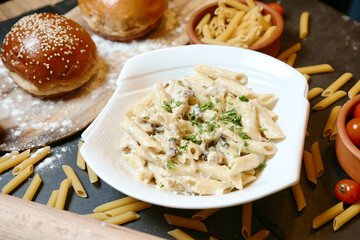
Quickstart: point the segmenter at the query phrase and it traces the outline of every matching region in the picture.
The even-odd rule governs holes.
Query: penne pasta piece
[[[265,32],[265,33],[256,40],[254,44],[255,45],[259,44],[265,41],[270,38],[270,35],[271,37],[274,33],[277,27],[275,26],[270,26]]]
[[[28,158],[30,151],[30,149],[28,149],[17,155],[15,155],[5,161],[1,162],[0,165],[0,173],[10,168],[15,166],[21,162]]]
[[[255,8],[256,6],[255,2],[252,0],[246,0],[248,7],[251,9]]]
[[[216,38],[217,41],[222,41],[226,42],[232,35],[235,32],[236,28],[239,24],[242,18],[245,14],[245,12],[243,11],[238,11],[234,17],[223,32],[218,36]]]
[[[329,139],[332,140],[330,141],[336,140],[338,132],[337,125],[336,123],[335,123],[333,128]]]
[[[217,45],[232,46],[230,43],[219,41],[215,39],[209,38],[201,38],[201,40],[203,43]]]
[[[94,171],[87,165],[87,169],[90,183],[94,183],[98,181],[98,177]]]
[[[305,11],[301,14],[300,18],[299,31],[299,35],[300,39],[301,39],[305,38],[308,34],[308,28],[309,16],[309,12]]]
[[[148,208],[152,206],[152,204],[146,202],[138,201],[116,208],[112,209],[111,209],[105,212],[105,213],[108,217],[112,217],[117,216],[126,212],[131,211],[135,212],[143,210]]]
[[[197,220],[202,221],[206,219],[210,216],[214,214],[215,213],[221,209],[219,208],[214,208],[212,209],[205,209],[201,210],[193,215],[191,218]]]
[[[204,223],[198,220],[191,219],[174,215],[168,214],[164,214],[164,216],[167,222],[171,225],[187,228],[203,232],[208,232],[207,228],[205,227]]]
[[[270,232],[267,230],[261,230],[259,231],[255,234],[248,239],[250,240],[265,240],[268,236]]]
[[[303,76],[307,79],[305,80],[309,81],[310,77],[311,76],[305,73],[303,73]]]
[[[71,181],[71,183],[77,195],[84,198],[87,197],[87,194],[84,188],[79,179],[74,171],[70,166],[66,165],[62,165],[63,170],[65,174]]]
[[[323,162],[322,159],[321,155],[318,141],[315,141],[311,146],[311,151],[312,157],[314,164],[316,175],[318,177],[319,177],[323,174],[324,170]]]
[[[129,211],[122,214],[112,217],[105,219],[104,222],[113,223],[111,224],[119,225],[135,220],[141,217],[140,216],[140,215],[132,211]]]
[[[13,151],[9,153],[7,153],[1,157],[0,158],[0,163],[1,163],[13,157],[14,156],[19,154],[19,152],[17,151]]]
[[[50,150],[50,146],[46,146],[37,150],[35,153],[31,154],[31,156],[14,167],[13,171],[13,175],[16,175],[28,166],[30,165],[34,165],[35,164],[42,159],[48,154]]]
[[[312,227],[315,229],[319,228],[321,226],[337,216],[344,211],[344,206],[343,202],[339,202],[339,203],[330,208],[324,212],[317,216],[313,219]]]
[[[322,95],[323,97],[327,97],[331,95],[336,91],[339,89],[352,78],[353,75],[350,73],[345,73],[336,80],[327,88],[323,91]]]
[[[308,91],[308,94],[307,99],[310,101],[311,100],[322,93],[323,91],[323,89],[319,87],[315,87],[313,88]]]
[[[52,192],[47,203],[47,206],[51,207],[55,207],[57,198],[58,196],[59,190],[56,190],[52,191]]]
[[[333,222],[333,227],[334,231],[338,230],[340,227],[346,223],[355,216],[360,213],[360,202],[356,202],[358,203],[353,204],[344,211],[337,216],[335,218]]]
[[[168,232],[167,233],[171,236],[175,238],[177,240],[195,240],[195,239],[191,237],[187,234],[179,229],[176,229],[172,230]]]
[[[316,65],[308,66],[295,68],[301,73],[304,74],[304,73],[309,74],[315,74],[328,72],[332,72],[335,70],[328,64],[318,64],[320,65]]]
[[[299,51],[300,49],[301,51],[301,44],[299,43],[297,43],[295,44],[284,51],[280,54],[279,54],[277,58],[282,61],[287,59],[290,55],[295,53]]]
[[[240,2],[236,0],[219,0],[219,2],[222,2],[229,6],[233,7],[239,10],[242,10],[248,12],[250,9],[248,5],[247,7],[247,5]]]
[[[346,96],[346,92],[341,90],[338,90],[333,94],[328,97],[325,98],[313,106],[313,109],[316,110],[322,110],[334,103],[345,96]]]
[[[71,179],[67,178],[68,179],[65,179],[61,182],[57,198],[55,205],[55,208],[63,210],[65,205],[68,192],[69,186],[71,182]]]
[[[247,82],[247,78],[243,73],[235,72],[220,68],[210,66],[202,65],[197,65],[195,66],[194,67],[195,71],[204,75],[208,76],[213,79],[223,78],[226,79],[233,80],[240,83],[241,84],[246,84]]]
[[[350,90],[348,92],[348,97],[351,98],[357,95],[360,91],[360,80],[358,80],[358,82],[352,86]]]
[[[305,150],[304,149],[303,156],[304,162],[307,178],[307,179],[315,184],[317,184],[317,178],[314,163],[312,158],[312,154],[309,152]]]
[[[86,168],[86,164],[84,159],[81,154],[80,150],[83,144],[82,140],[81,142],[80,140],[78,144],[77,160],[77,165],[80,169],[85,170]]]
[[[195,28],[195,33],[198,35],[200,35],[205,24],[208,24],[210,22],[211,14],[209,13],[207,13],[199,22]]]
[[[207,24],[203,27],[202,31],[204,38],[208,38],[210,39],[214,38],[214,34],[213,36],[212,33],[208,24]]]
[[[96,207],[93,211],[94,213],[99,212],[105,212],[109,210],[123,206],[131,203],[139,201],[139,200],[136,199],[131,197],[125,197],[123,198],[109,202],[103,204]]]
[[[86,214],[83,216],[85,216],[95,219],[102,221],[107,219],[110,217],[106,216],[106,214],[102,212],[97,212],[95,213]]]
[[[25,193],[23,197],[24,200],[28,200],[30,201],[32,200],[40,185],[42,181],[42,180],[38,174],[36,174],[33,179],[30,185]]]
[[[245,239],[249,239],[251,235],[252,216],[252,202],[248,202],[250,203],[243,204],[242,209],[242,234]]]
[[[306,201],[300,184],[299,183],[291,187],[297,206],[299,212],[300,211],[306,206]]]
[[[296,59],[297,55],[298,54],[294,53],[292,54],[288,57],[288,58],[286,62],[288,65],[293,67]]]
[[[34,166],[30,165],[22,171],[5,185],[2,189],[2,193],[4,194],[8,194],[12,191],[26,179],[33,173],[33,167]]]
[[[322,136],[325,137],[329,136],[331,135],[336,124],[336,120],[341,107],[342,106],[337,106],[333,107],[327,120],[324,128]]]

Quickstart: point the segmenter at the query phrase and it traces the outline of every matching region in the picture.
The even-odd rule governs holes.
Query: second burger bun
[[[164,12],[167,8],[167,0],[78,0],[78,4],[82,12],[86,22],[93,32],[97,33],[103,37],[113,41],[127,41],[141,37],[147,34],[158,25]]]

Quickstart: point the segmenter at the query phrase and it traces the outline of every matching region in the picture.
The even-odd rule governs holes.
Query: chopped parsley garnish
[[[233,105],[234,103],[230,101],[228,101],[226,102],[230,105]]]
[[[203,112],[208,109],[211,110],[212,110],[212,109],[214,106],[213,102],[210,101],[206,103],[202,106],[200,106],[200,112]]]
[[[197,117],[195,113],[189,113],[188,120],[192,125],[196,125],[199,129],[202,129],[202,126],[200,122],[199,123],[198,115]]]
[[[241,120],[241,115],[238,116],[235,109],[233,107],[233,109],[226,111],[222,116],[222,120],[229,121],[231,121],[233,124],[238,125],[240,124]]]
[[[246,96],[242,95],[244,96],[239,96],[239,100],[245,102],[249,102],[249,100]]]
[[[172,113],[172,109],[180,106],[183,102],[177,101],[174,100],[176,99],[171,99],[170,105],[167,101],[163,101],[163,106],[164,110],[170,113]]]
[[[165,186],[162,184],[161,183],[160,188],[163,188]]]
[[[260,163],[258,167],[259,167],[260,170],[263,170],[266,166],[267,165],[263,162],[264,163]]]
[[[215,120],[217,118],[217,114],[215,114],[211,119],[211,121]]]
[[[169,160],[168,158],[167,163],[166,165],[168,169],[172,170],[175,166],[174,162],[170,159]]]
[[[262,127],[258,129],[261,131],[266,131],[267,129],[268,128],[264,128]]]
[[[244,141],[243,145],[245,146],[243,147],[248,147],[248,145],[247,141]]]
[[[198,135],[196,134],[191,134],[193,135],[189,135],[185,136],[185,139],[194,143],[198,145],[200,145],[202,142],[201,138],[200,140],[196,139]]]
[[[203,85],[203,88],[205,89],[209,88],[207,86]]]
[[[177,139],[173,137],[172,137],[168,140],[171,141],[177,141]]]
[[[152,137],[155,142],[158,142],[156,138],[153,136]]]
[[[236,158],[241,157],[239,156],[241,155],[237,154],[233,156],[235,157],[233,158]]]
[[[183,82],[179,80],[180,81],[176,81],[179,83],[177,84],[181,86],[184,87]]]
[[[215,98],[216,103],[218,103],[222,101],[218,98]]]
[[[249,136],[245,133],[244,132],[240,132],[239,134],[240,138],[245,139],[251,139],[250,136]]]

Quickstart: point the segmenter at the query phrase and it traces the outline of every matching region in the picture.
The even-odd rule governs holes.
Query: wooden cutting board
[[[159,26],[152,32],[144,38],[134,41],[125,43],[106,40],[91,32],[83,21],[80,9],[76,7],[65,15],[76,21],[88,30],[97,46],[100,58],[100,68],[96,75],[86,84],[79,89],[61,98],[49,99],[41,99],[31,96],[16,85],[8,76],[8,71],[1,62],[0,65],[0,147],[0,151],[6,151],[21,150],[38,147],[50,144],[67,137],[83,129],[91,123],[103,108],[116,88],[116,80],[126,60],[137,54],[156,49],[188,44],[188,39],[185,29],[187,20],[194,11],[212,1],[195,0],[191,1],[185,0],[170,0],[168,9],[165,13]]]

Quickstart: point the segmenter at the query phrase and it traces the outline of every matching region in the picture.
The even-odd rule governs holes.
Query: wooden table
[[[312,110],[309,117],[308,130],[310,134],[305,140],[305,149],[310,150],[311,144],[315,141],[319,142],[325,169],[324,174],[318,180],[318,185],[308,182],[303,168],[300,182],[308,205],[299,213],[290,189],[286,189],[277,193],[254,202],[253,207],[252,234],[263,229],[267,229],[271,232],[268,239],[357,239],[360,235],[360,216],[357,216],[337,231],[333,231],[331,222],[316,230],[312,229],[312,219],[319,214],[338,202],[334,194],[334,187],[337,181],[348,177],[337,161],[335,150],[335,142],[321,136],[324,124],[330,112],[331,107],[321,111]],[[297,57],[295,67],[325,63],[330,63],[334,68],[336,72],[323,74],[313,75],[309,81],[309,88],[316,87],[326,88],[333,81],[342,74],[349,71],[355,76],[342,89],[346,91],[360,78],[360,24],[352,20],[333,9],[315,0],[297,1],[293,0],[283,0],[285,26],[281,48],[283,50],[298,42],[302,43],[302,48]],[[52,161],[36,166],[36,170],[41,173],[44,183],[35,198],[36,203],[46,204],[52,190],[58,188],[61,180],[64,176],[60,164],[67,164],[73,167],[84,184],[89,197],[83,200],[70,191],[66,207],[69,212],[81,214],[89,213],[99,204],[125,196],[102,181],[94,185],[88,183],[86,172],[79,170],[76,166],[77,147],[81,132],[78,134],[52,145]],[[209,239],[210,235],[220,239],[243,239],[241,235],[241,220],[242,206],[236,206],[223,209],[205,221],[210,233],[204,233],[183,229],[196,239]],[[196,211],[192,210],[169,209],[153,205],[150,209],[140,212],[141,219],[125,225],[126,227],[170,239],[166,232],[175,228],[165,222],[163,214],[170,213],[188,217]],[[54,3],[58,1],[30,0],[21,9],[16,1],[10,1],[0,5],[0,21],[29,10],[29,6],[36,8],[41,6],[34,4],[48,2]],[[300,40],[298,36],[298,27],[300,14],[304,11],[310,11],[310,33],[306,39]],[[54,9],[60,13],[64,13],[76,5],[76,0],[67,0],[56,5]],[[0,177],[0,187],[4,186],[8,180],[12,177],[10,172],[5,172]],[[13,195],[17,197],[22,197],[29,183],[26,183],[16,190]],[[322,97],[318,97],[310,101],[311,106],[320,101]],[[349,98],[345,97],[337,103],[341,105]],[[297,111],[289,102],[289,111]],[[0,33],[5,36],[5,31]]]

